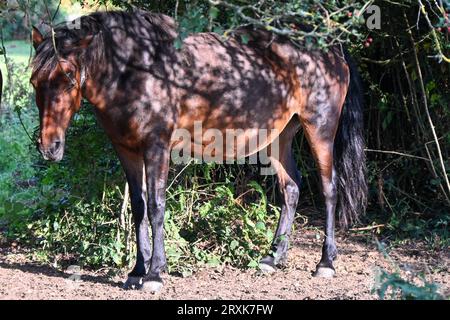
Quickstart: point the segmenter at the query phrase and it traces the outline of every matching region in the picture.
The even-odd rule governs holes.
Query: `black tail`
[[[366,169],[364,148],[363,101],[362,83],[356,66],[350,56],[346,53],[346,58],[350,71],[350,82],[345,104],[342,113],[335,141],[334,154],[334,163],[337,175],[338,208],[340,225],[345,228],[354,223],[359,222],[359,217],[365,213],[367,201],[367,192]]]

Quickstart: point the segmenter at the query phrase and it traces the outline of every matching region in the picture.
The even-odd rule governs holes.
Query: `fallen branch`
[[[358,228],[354,228],[348,229],[351,231],[364,231],[376,229],[383,227],[385,227],[385,224],[379,224],[377,225],[369,226]]]

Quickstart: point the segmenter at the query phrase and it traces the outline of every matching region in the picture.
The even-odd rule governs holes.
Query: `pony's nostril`
[[[61,146],[61,141],[57,140],[59,141],[55,141],[54,144],[54,149],[55,151],[59,150],[59,149]]]

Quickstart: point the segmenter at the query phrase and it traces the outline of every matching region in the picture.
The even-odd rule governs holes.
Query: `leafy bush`
[[[438,287],[435,283],[427,282],[421,274],[415,279],[405,280],[398,272],[390,273],[384,270],[380,270],[376,279],[377,283],[375,292],[376,291],[380,299],[385,299],[389,295],[390,299],[413,300],[441,300],[445,298],[442,295],[438,293]],[[423,286],[412,283],[414,280],[422,282]]]
[[[200,185],[196,181],[193,186],[187,189],[181,186],[174,190],[169,190],[166,229],[169,238],[174,235],[169,233],[173,231],[183,237],[190,245],[191,251],[197,263],[212,265],[224,263],[240,266],[257,267],[257,262],[269,249],[269,245],[273,237],[272,231],[275,226],[278,210],[275,206],[272,213],[267,212],[267,201],[264,189],[256,182],[252,181],[248,184],[246,194],[236,197],[234,187],[230,181],[234,175],[228,174],[227,182],[217,183],[210,181]],[[243,197],[253,195],[253,201],[247,205]],[[171,248],[169,239],[168,251],[170,256]]]
[[[8,89],[2,102],[5,107],[0,108],[0,148],[1,152],[0,163],[0,218],[3,218],[5,222],[9,222],[14,226],[24,226],[25,217],[29,216],[31,212],[30,208],[30,204],[36,201],[36,194],[33,189],[36,182],[34,177],[35,169],[31,166],[33,157],[33,152],[29,145],[31,141],[24,130],[26,127],[31,128],[36,125],[32,115],[37,116],[36,112],[33,112],[30,103],[32,98],[30,89],[28,84],[29,78],[28,73],[25,66],[16,64],[13,61],[8,67],[8,71],[11,75]],[[29,116],[23,114],[30,112]]]
[[[377,293],[380,299],[387,299],[387,298],[399,300],[441,300],[445,298],[440,294],[438,285],[433,282],[427,281],[423,273],[412,272],[410,271],[406,272],[406,277],[401,275],[401,270],[400,268],[389,255],[386,249],[386,245],[376,240],[379,251],[383,254],[384,258],[389,262],[394,270],[393,272],[389,272],[381,268],[376,269],[375,283],[373,289],[373,293]]]
[[[31,35],[30,31],[31,25],[39,25],[46,20],[48,20],[47,7],[49,13],[53,16],[55,12],[58,12],[57,20],[61,21],[64,20],[65,15],[63,10],[59,7],[59,1],[17,0],[0,1],[0,28],[2,31],[2,35],[4,39],[29,39]]]

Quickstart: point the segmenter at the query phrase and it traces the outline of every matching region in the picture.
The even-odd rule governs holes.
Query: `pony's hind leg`
[[[279,137],[279,151],[276,155],[273,151],[270,155],[271,163],[276,172],[279,184],[279,189],[283,200],[281,212],[276,232],[269,255],[263,258],[260,263],[260,269],[269,272],[274,271],[276,266],[285,262],[287,258],[287,252],[289,243],[288,238],[291,231],[299,196],[299,191],[301,180],[301,176],[297,168],[292,151],[292,141],[300,126],[297,116],[294,116]]]

